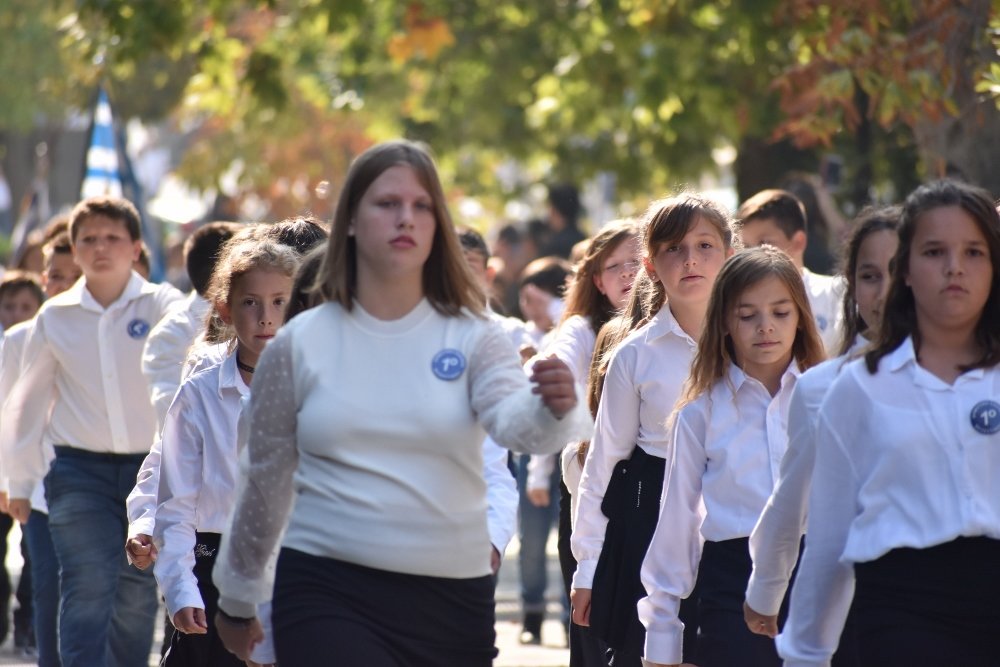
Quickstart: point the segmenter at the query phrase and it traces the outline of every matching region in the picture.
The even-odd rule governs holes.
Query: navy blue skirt
[[[492,575],[469,579],[450,579],[384,571],[284,548],[278,558],[272,610],[272,620],[277,661],[282,667],[311,667],[318,665],[353,667],[489,667],[497,653],[495,642],[494,584]]]
[[[1000,541],[984,537],[962,538],[926,549],[898,548],[874,561],[855,564],[856,584],[853,608],[861,664],[865,666],[884,665],[961,665],[965,667],[996,667],[1000,661]]]

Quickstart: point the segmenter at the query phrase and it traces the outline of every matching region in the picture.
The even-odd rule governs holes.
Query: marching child
[[[153,567],[175,629],[163,665],[189,667],[243,664],[226,650],[213,629],[218,594],[210,578],[220,539],[234,501],[237,472],[237,427],[241,398],[248,394],[258,356],[282,323],[299,257],[293,249],[268,241],[246,241],[230,245],[213,273],[207,296],[229,333],[231,352],[221,363],[195,373],[182,384],[167,414],[163,432],[154,540],[160,554]]]
[[[747,589],[744,618],[750,631],[772,637],[778,634],[778,613],[799,555],[801,536],[804,532],[811,478],[815,459],[814,436],[819,406],[830,385],[851,355],[861,350],[878,331],[890,277],[889,263],[898,245],[899,208],[864,210],[853,225],[853,233],[848,241],[844,275],[847,285],[843,302],[844,339],[841,343],[839,356],[810,369],[799,378],[790,400],[788,423],[788,449],[782,460],[778,482],[750,538],[753,571]],[[835,664],[841,667],[855,664],[856,647],[852,641],[842,642]]]
[[[728,216],[715,203],[696,195],[683,195],[652,203],[642,226],[643,269],[636,278],[626,313],[627,325],[638,326],[613,350],[595,423],[595,430],[582,475],[571,545],[578,564],[573,580],[573,622],[586,626],[615,650],[616,665],[638,665],[641,658],[643,630],[636,613],[636,602],[644,594],[639,576],[642,560],[656,524],[661,486],[669,449],[665,422],[680,393],[701,334],[712,286],[727,256],[731,254],[732,235]]]
[[[1000,622],[996,601],[1000,593],[1000,498],[995,487],[1000,464],[1000,371],[1000,218],[988,193],[970,185],[941,180],[918,188],[904,202],[893,274],[878,335],[864,357],[845,365],[820,405],[806,547],[792,596],[789,622],[777,645],[787,665],[826,665],[837,646],[848,608],[852,608],[861,665],[948,664],[979,667],[998,664],[1000,655],[994,630]]]
[[[674,665],[692,661],[700,667],[778,666],[779,660],[771,639],[750,633],[743,620],[742,603],[751,568],[748,538],[771,493],[787,442],[786,425],[789,398],[799,373],[823,360],[823,352],[799,270],[782,250],[768,246],[741,251],[726,263],[715,282],[703,333],[682,400],[672,416],[673,454],[657,528],[642,566],[642,581],[648,594],[639,604],[639,614],[647,630],[644,658],[653,665]],[[696,580],[699,588],[698,633],[693,657],[682,651],[685,626],[679,615],[680,601],[694,591]]]
[[[85,276],[69,289],[43,304],[25,346],[22,372],[4,405],[0,425],[0,444],[10,479],[10,514],[23,523],[29,519],[31,495],[44,478],[50,531],[59,561],[61,594],[59,640],[63,667],[90,667],[109,663],[143,664],[148,660],[157,606],[154,578],[129,567],[121,550],[126,534],[125,499],[154,437],[156,418],[140,368],[143,343],[150,330],[182,295],[170,286],[151,284],[132,270],[141,249],[139,213],[127,200],[95,196],[76,205],[68,223],[74,258]],[[42,443],[54,443],[55,461],[50,468]]]

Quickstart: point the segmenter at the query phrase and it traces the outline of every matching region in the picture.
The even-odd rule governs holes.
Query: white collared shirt
[[[841,276],[830,276],[813,273],[804,267],[801,273],[806,291],[818,331],[828,354],[834,354],[839,348],[842,339],[843,321],[842,303],[846,284]]]
[[[193,290],[185,299],[175,304],[159,323],[154,326],[145,343],[142,359],[142,371],[148,383],[150,399],[157,413],[158,433],[162,428],[167,411],[182,380],[182,373],[188,353],[204,326],[206,315],[211,309],[211,304]]]
[[[34,319],[16,325],[7,330],[0,342],[0,405],[5,401],[21,372],[24,348],[34,323]],[[32,508],[47,514],[47,507],[44,496],[44,489],[43,485],[38,485],[30,500]],[[46,460],[49,465],[54,457],[54,451],[51,442],[44,442],[43,447]],[[0,464],[0,490],[7,492],[9,482],[5,471]]]
[[[84,280],[45,302],[39,312],[24,351],[23,370],[3,408],[0,443],[8,468],[11,498],[28,498],[49,469],[41,443],[45,441],[101,453],[130,454],[147,453],[155,435],[156,415],[148,397],[147,386],[140,367],[142,348],[149,331],[167,311],[170,305],[184,296],[172,286],[151,284],[134,272],[120,297],[105,309],[91,295]]]
[[[644,657],[651,662],[681,663],[683,625],[678,616],[680,600],[688,596],[694,587],[704,540],[717,542],[749,536],[771,493],[787,446],[787,420],[789,400],[800,370],[794,360],[782,376],[779,391],[772,397],[765,386],[732,363],[726,377],[675,414],[673,457],[665,480],[659,520],[641,569],[641,579],[648,595],[638,603],[639,616],[647,631]]]
[[[571,551],[579,563],[573,579],[573,588],[590,589],[604,541],[607,519],[601,510],[601,504],[615,465],[630,456],[636,445],[647,453],[670,461],[670,450],[666,422],[687,378],[697,344],[678,324],[667,305],[647,323],[630,334],[613,353],[596,417],[594,433],[580,482]]]
[[[836,648],[854,592],[853,563],[874,561],[896,547],[927,548],[965,536],[1000,538],[1000,495],[997,491],[997,473],[1000,469],[1000,368],[978,369],[961,374],[951,386],[919,365],[910,338],[881,360],[877,374],[869,374],[862,359],[846,365],[822,402],[815,440],[816,457],[810,501],[807,544],[792,595],[789,620],[776,644],[787,665],[827,665]]]
[[[205,608],[193,571],[194,563],[195,532],[224,533],[234,501],[238,468],[237,425],[241,398],[249,393],[249,388],[242,379],[237,368],[235,354],[231,354],[224,362],[190,376],[181,386],[167,414],[161,438],[162,448],[159,470],[159,481],[153,538],[160,554],[153,569],[171,617],[184,607]]]
[[[578,398],[586,404],[588,379],[596,341],[596,336],[589,317],[574,314],[560,324],[546,344],[539,357],[543,358],[554,356],[567,364],[576,382]],[[537,489],[549,490],[551,477],[555,468],[558,454],[541,456],[531,456],[528,466],[526,487],[529,491]]]
[[[819,407],[831,384],[850,357],[868,342],[859,336],[846,356],[834,358],[808,370],[798,379],[790,400],[788,420],[788,448],[782,460],[777,483],[750,537],[750,551],[753,561],[753,570],[747,587],[746,600],[750,607],[759,613],[767,615],[777,615],[786,592],[791,574],[798,560],[801,537],[805,530],[809,494],[815,457],[814,436]]]

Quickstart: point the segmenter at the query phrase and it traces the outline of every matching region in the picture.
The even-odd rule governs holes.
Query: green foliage
[[[790,138],[801,146],[828,146],[842,151],[864,122],[875,122],[890,144],[918,120],[956,113],[939,51],[951,23],[951,0],[837,0],[423,0],[147,0],[7,0],[0,8],[0,61],[7,65],[0,81],[0,129],[31,127],[39,113],[53,115],[68,107],[87,108],[98,80],[106,83],[121,113],[154,120],[172,114],[182,125],[199,127],[182,171],[193,183],[209,187],[236,161],[243,165],[241,183],[269,197],[280,179],[337,179],[348,156],[376,140],[403,134],[433,146],[450,178],[469,193],[500,192],[495,169],[512,157],[541,174],[579,181],[601,170],[614,172],[623,194],[659,192],[677,182],[694,180],[712,165],[711,149],[752,140]],[[995,62],[983,65],[977,89],[986,96],[1000,92],[1000,69]],[[991,36],[1000,34],[995,9]]]

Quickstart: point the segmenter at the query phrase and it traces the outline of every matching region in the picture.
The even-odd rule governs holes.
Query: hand
[[[140,570],[144,570],[150,566],[156,560],[158,553],[150,535],[144,534],[138,534],[133,537],[128,539],[125,546],[127,556],[130,563]]]
[[[219,612],[215,617],[215,628],[226,649],[237,656],[240,660],[248,661],[254,647],[264,639],[264,632],[259,621],[256,617],[248,624],[231,622]]]
[[[778,635],[777,616],[769,616],[761,614],[752,609],[745,601],[743,607],[744,615],[744,619],[748,627],[751,632],[773,638]]]
[[[493,575],[496,575],[498,571],[501,564],[501,555],[499,551],[495,546],[491,546],[491,560],[490,564]]]
[[[533,506],[540,507],[547,507],[550,503],[550,494],[548,489],[528,489],[526,496]]]
[[[207,634],[207,621],[204,609],[193,607],[184,607],[174,615],[172,621],[174,626],[177,630],[187,634]]]
[[[10,498],[8,504],[7,513],[21,524],[26,524],[29,520],[31,509],[30,500],[23,498]]]
[[[538,353],[535,347],[530,345],[522,345],[519,350],[519,354],[521,361],[522,366],[528,362],[532,358]]]
[[[573,588],[571,592],[572,622],[580,626],[589,627],[590,612],[592,592],[592,589],[577,589]]]
[[[7,492],[0,492],[0,512],[4,513],[8,513],[9,500],[9,496]]]
[[[549,358],[538,360],[534,365],[530,379],[535,385],[531,391],[541,396],[543,402],[553,415],[558,419],[562,418],[576,406],[577,402],[575,384],[572,373],[567,365],[552,354]]]

